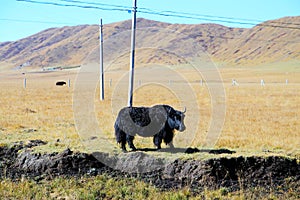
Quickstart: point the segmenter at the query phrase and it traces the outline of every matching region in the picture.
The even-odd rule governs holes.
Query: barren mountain
[[[282,62],[292,60],[300,60],[300,16],[296,17],[287,17],[276,20],[267,21],[254,27],[250,29],[246,29],[240,36],[235,36],[234,38],[230,39],[228,43],[223,43],[221,48],[215,51],[211,52],[214,58],[222,62],[226,62],[232,64],[244,64],[251,65],[272,62]]]
[[[141,18],[137,20],[136,45],[136,63],[145,63],[154,62],[172,64],[185,63],[187,58],[200,57],[206,52],[217,62],[233,65],[251,65],[270,62],[294,60],[300,60],[300,16],[296,17],[288,17],[265,22],[249,29],[233,28],[215,24],[198,24],[194,25],[172,24],[148,20]],[[9,65],[16,67],[25,63],[35,67],[78,65],[83,63],[96,62],[99,60],[99,25],[81,25],[79,26],[68,26],[60,28],[51,28],[17,41],[7,42],[0,43],[0,66]],[[131,20],[104,25],[104,50],[105,62],[123,65],[129,62],[130,38]]]

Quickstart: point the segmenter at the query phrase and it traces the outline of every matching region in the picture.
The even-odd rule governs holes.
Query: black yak
[[[184,116],[185,110],[183,112],[175,110],[175,109],[168,105],[156,105],[152,107],[126,107],[120,110],[114,125],[115,131],[115,135],[117,143],[120,144],[123,151],[126,152],[126,141],[130,147],[133,151],[137,150],[133,143],[134,137],[137,134],[144,137],[153,137],[153,142],[157,149],[161,149],[161,145],[162,141],[166,144],[173,148],[172,142],[174,135],[174,131],[175,129],[181,132],[185,130],[184,120],[185,114]]]
[[[64,81],[57,81],[56,84],[56,86],[61,86],[66,85],[66,82]]]

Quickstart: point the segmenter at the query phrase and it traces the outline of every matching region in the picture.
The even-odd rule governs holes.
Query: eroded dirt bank
[[[75,153],[68,149],[62,152],[58,153],[41,154],[32,152],[31,147],[46,144],[42,141],[36,140],[27,143],[19,142],[9,147],[0,147],[0,178],[9,178],[18,180],[24,177],[32,178],[37,181],[44,179],[51,179],[58,176],[81,176],[85,175],[92,176],[105,173],[110,174],[108,176],[121,178],[126,177],[135,177],[144,181],[152,184],[159,188],[163,189],[189,187],[196,192],[205,187],[215,188],[226,187],[235,190],[244,187],[262,186],[267,187],[274,185],[284,185],[288,182],[293,182],[296,188],[300,188],[300,165],[296,159],[276,156],[262,157],[226,157],[203,160],[185,159],[177,159],[156,170],[145,173],[129,172],[123,172],[117,169],[127,168],[133,164],[129,163],[137,158],[139,161],[148,165],[154,162],[148,158],[144,152],[138,152],[122,154],[123,161],[119,162],[114,156],[116,168],[114,169],[105,165],[90,154],[82,153]],[[103,157],[108,155],[97,152]]]

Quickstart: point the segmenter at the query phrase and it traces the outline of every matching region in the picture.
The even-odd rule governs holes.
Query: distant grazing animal
[[[64,81],[57,81],[56,84],[56,86],[61,86],[66,85],[66,82]]]
[[[153,142],[157,149],[161,149],[161,145],[162,141],[166,144],[173,148],[172,142],[174,135],[174,131],[175,129],[181,132],[185,130],[184,120],[186,108],[183,112],[175,110],[175,109],[168,105],[156,105],[152,107],[126,107],[120,110],[114,125],[115,131],[115,135],[117,143],[121,145],[123,152],[126,152],[126,141],[130,147],[133,151],[137,150],[133,143],[134,137],[137,134],[143,137],[153,137]]]

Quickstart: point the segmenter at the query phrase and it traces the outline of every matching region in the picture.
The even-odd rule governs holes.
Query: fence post
[[[27,85],[27,79],[25,77],[24,80],[23,85],[25,89]]]
[[[232,79],[232,86],[238,86],[239,85],[237,81],[234,79]]]

